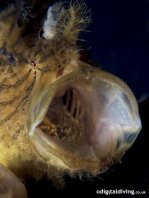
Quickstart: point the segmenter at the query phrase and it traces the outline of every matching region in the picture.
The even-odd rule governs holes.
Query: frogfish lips
[[[97,173],[101,171],[116,160],[119,160],[125,151],[132,145],[141,129],[141,123],[138,111],[137,103],[133,94],[125,83],[115,76],[96,68],[87,65],[86,67],[81,67],[56,79],[53,76],[53,80],[46,80],[46,77],[42,76],[37,87],[34,92],[33,98],[30,109],[29,122],[29,137],[36,152],[45,162],[66,170],[89,171],[92,173]]]

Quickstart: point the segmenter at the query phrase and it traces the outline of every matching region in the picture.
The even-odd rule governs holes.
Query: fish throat
[[[80,94],[77,89],[72,86],[66,86],[61,88],[61,90],[57,91],[57,92],[50,105],[49,106],[47,113],[44,119],[40,125],[39,126],[39,127],[43,132],[52,137],[56,137],[62,140],[77,144],[81,143],[82,135],[83,129],[84,131],[83,121],[84,111]]]

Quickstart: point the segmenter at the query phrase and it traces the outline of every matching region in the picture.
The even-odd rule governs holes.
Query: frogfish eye
[[[31,140],[33,146],[37,153],[45,163],[53,165],[58,168],[70,171],[87,171],[96,174],[103,170],[107,166],[112,164],[114,160],[119,160],[126,150],[132,145],[141,129],[141,124],[136,99],[131,91],[125,83],[115,76],[99,69],[86,64],[86,67],[81,67],[49,83],[45,77],[41,77],[41,83],[40,80],[34,93],[30,109],[29,124],[29,137]]]

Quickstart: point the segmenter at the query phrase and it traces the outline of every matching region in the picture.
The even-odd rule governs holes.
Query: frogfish
[[[126,83],[116,76],[101,69],[86,61],[82,58],[80,46],[78,45],[81,31],[85,30],[90,20],[90,14],[84,2],[79,3],[74,1],[68,3],[58,2],[54,3],[49,1],[43,2],[35,0],[31,2],[26,0],[12,4],[1,10],[0,15],[0,197],[11,197],[20,198],[27,197],[27,192],[23,183],[27,177],[31,175],[35,178],[42,178],[46,173],[50,179],[57,177],[63,177],[64,172],[70,175],[79,174],[83,172],[96,176],[113,164],[121,161],[123,155],[133,144],[137,137],[141,129],[141,123],[137,101],[133,93]]]

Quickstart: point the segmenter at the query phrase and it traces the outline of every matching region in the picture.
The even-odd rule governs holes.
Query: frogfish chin
[[[114,163],[120,161],[124,153],[132,146],[138,135],[141,129],[141,122],[139,114],[138,105],[134,95],[126,83],[114,75],[83,61],[80,54],[80,50],[78,46],[80,32],[85,29],[90,20],[88,16],[89,14],[84,3],[71,2],[70,5],[60,2],[54,4],[49,6],[38,0],[34,0],[31,5],[22,4],[19,0],[17,5],[12,5],[0,12],[0,110],[1,114],[0,121],[0,151],[0,172],[6,173],[7,177],[0,178],[0,190],[2,181],[9,188],[7,184],[15,182],[16,187],[19,181],[13,174],[9,174],[11,170],[17,176],[25,178],[32,165],[31,174],[36,177],[34,173],[40,171],[44,174],[49,172],[54,166],[55,173],[66,172],[73,174],[84,172],[88,172],[93,175],[97,175]],[[40,163],[44,165],[44,170],[41,170]]]

